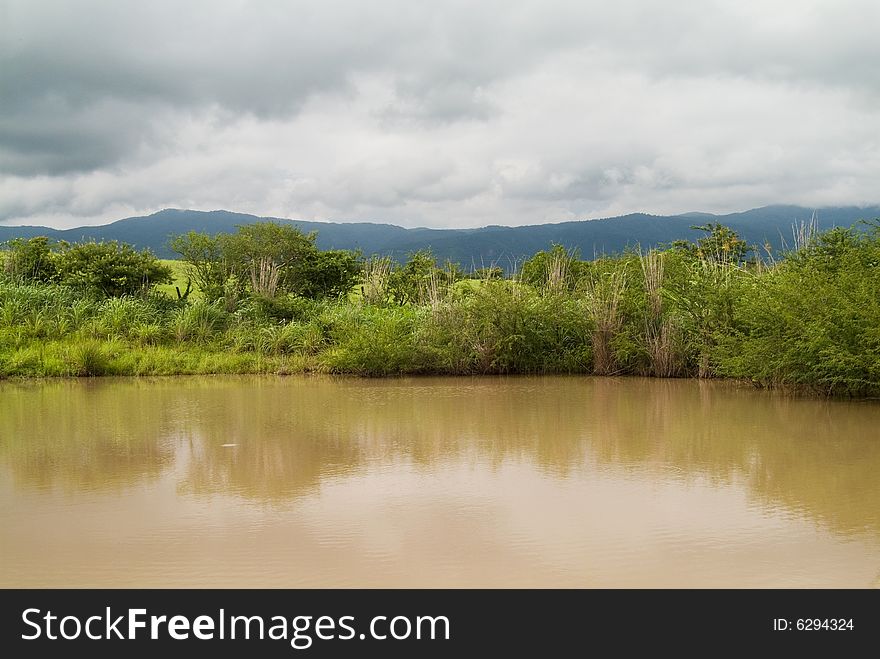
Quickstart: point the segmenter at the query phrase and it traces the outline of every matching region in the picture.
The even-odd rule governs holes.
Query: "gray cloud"
[[[612,4],[586,1],[413,3],[409,1],[238,2],[52,2],[44,0],[6,0],[0,12],[0,221],[76,225],[169,207],[216,208],[311,219],[391,221],[407,225],[456,226],[527,223],[632,211],[733,210],[766,203],[787,202],[811,205],[878,202],[874,184],[880,174],[880,68],[880,44],[872,32],[880,20],[880,6],[871,1],[811,0],[680,3],[622,0]]]

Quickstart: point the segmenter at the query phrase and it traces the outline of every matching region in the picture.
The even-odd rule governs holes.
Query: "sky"
[[[876,0],[530,1],[323,0],[319,2],[219,0],[90,1],[0,0],[0,224],[36,224],[58,227],[97,224],[167,208],[216,209],[309,220],[389,222],[403,226],[458,227],[532,224],[609,216],[638,211],[660,214],[694,211],[729,212],[782,202],[814,207],[880,203],[880,4]]]

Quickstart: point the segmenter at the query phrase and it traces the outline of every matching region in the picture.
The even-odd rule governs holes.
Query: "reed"
[[[546,287],[549,293],[559,293],[567,288],[571,263],[574,255],[559,249],[550,252],[547,259],[546,266]]]
[[[419,291],[419,302],[429,307],[431,311],[436,313],[440,307],[449,289],[441,280],[441,273],[434,268],[420,284]]]
[[[818,216],[814,210],[809,221],[794,222],[792,226],[793,248],[795,252],[802,251],[812,243],[818,234]]]
[[[657,377],[674,377],[680,374],[682,367],[682,361],[678,353],[678,333],[671,319],[664,314],[663,295],[664,273],[664,254],[656,250],[651,250],[645,253],[639,252],[639,261],[643,272],[646,300],[646,310],[644,324],[645,343],[650,364],[650,373]]]
[[[612,342],[623,322],[621,304],[627,283],[627,274],[623,268],[615,268],[590,277],[585,282],[586,289],[585,304],[588,315],[594,326],[591,338],[593,362],[593,372],[598,375],[610,375],[620,372],[612,346]]]
[[[274,298],[277,290],[280,274],[280,267],[272,258],[265,256],[256,261],[251,261],[249,271],[252,289],[255,294],[262,295],[269,298]]]
[[[388,285],[392,267],[392,263],[389,257],[374,257],[367,259],[364,263],[361,275],[360,290],[363,302],[370,305],[378,305],[386,303],[389,296]]]
[[[743,378],[763,385],[807,389],[823,394],[867,396],[880,395],[880,227],[816,233],[815,218],[794,231],[796,249],[777,259],[746,261],[735,234],[718,231],[720,251],[675,247],[581,263],[557,246],[508,278],[461,282],[454,271],[441,269],[428,256],[393,271],[390,260],[373,258],[363,270],[360,296],[316,300],[272,290],[273,267],[267,263],[257,274],[257,291],[231,275],[224,284],[232,297],[210,302],[148,293],[106,299],[86,290],[36,281],[27,284],[0,273],[0,377],[121,374],[158,374],[328,371],[367,375],[414,373],[474,374],[491,373],[580,373]]]

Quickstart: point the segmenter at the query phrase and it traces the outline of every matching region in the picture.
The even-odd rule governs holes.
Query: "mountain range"
[[[317,232],[317,246],[322,249],[357,249],[366,255],[383,254],[400,259],[419,249],[430,248],[439,260],[452,260],[467,268],[496,264],[506,268],[555,243],[580,252],[582,259],[619,252],[630,246],[654,247],[680,239],[694,239],[700,235],[692,226],[715,222],[729,226],[750,243],[762,245],[769,242],[777,251],[793,244],[793,226],[808,221],[815,215],[819,229],[852,225],[856,221],[880,218],[880,206],[858,207],[836,207],[813,209],[797,206],[774,205],[723,215],[696,212],[665,216],[637,213],[607,218],[512,227],[495,225],[472,229],[403,228],[395,225],[367,222],[338,223],[269,218],[220,210],[207,212],[190,210],[168,209],[147,216],[129,217],[105,225],[80,227],[62,230],[36,226],[0,226],[0,243],[18,237],[26,238],[41,235],[68,242],[114,240],[150,249],[161,258],[174,258],[175,254],[166,246],[170,237],[193,230],[206,233],[233,232],[237,226],[267,220],[293,224],[305,232]]]

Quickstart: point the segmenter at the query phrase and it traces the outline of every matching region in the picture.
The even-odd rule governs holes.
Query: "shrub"
[[[381,376],[393,374],[421,372],[425,367],[415,340],[415,328],[419,317],[424,314],[424,310],[402,307],[379,308],[375,307],[363,307],[355,313],[343,313],[336,316],[333,331],[334,346],[324,353],[321,361],[333,372],[342,372],[373,376]]]
[[[174,314],[171,321],[171,330],[175,339],[180,342],[190,341],[198,343],[209,341],[222,329],[226,315],[218,303],[210,303],[206,301],[197,301],[179,309]]]
[[[578,302],[568,295],[540,295],[529,287],[507,281],[485,283],[471,295],[444,303],[427,318],[420,339],[434,369],[445,372],[462,373],[518,373],[583,372],[588,371],[590,350],[587,341],[590,326]]]
[[[115,242],[94,242],[68,245],[63,242],[55,259],[58,281],[64,285],[97,294],[106,297],[117,297],[146,293],[154,284],[170,282],[172,273],[169,268],[163,265],[147,250],[137,251],[129,245],[119,243]]]
[[[58,273],[54,257],[51,250],[49,239],[43,235],[29,239],[12,239],[7,244],[8,250],[5,255],[0,255],[0,263],[4,272],[15,280],[26,282],[46,283],[54,281],[57,277]]]
[[[721,375],[749,378],[767,384],[792,384],[828,394],[863,395],[880,391],[880,233],[859,234],[847,229],[835,229],[815,239],[805,248],[785,259],[775,268],[749,281],[739,292],[732,331],[719,335],[716,355]]]
[[[110,373],[110,359],[105,345],[95,341],[85,341],[76,343],[69,348],[68,357],[68,367],[71,375],[82,377],[90,377],[106,375]]]

